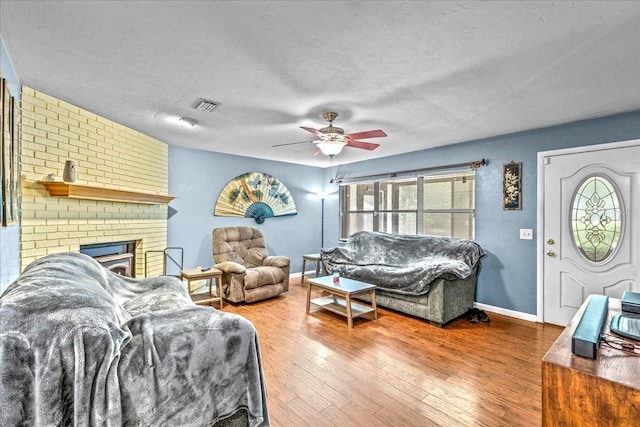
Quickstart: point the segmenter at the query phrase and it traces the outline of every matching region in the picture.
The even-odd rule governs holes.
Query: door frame
[[[544,208],[545,158],[552,156],[598,151],[605,149],[614,149],[635,146],[640,146],[640,139],[629,140],[605,143],[585,146],[543,151],[537,153],[537,240],[536,244],[537,254],[536,258],[537,270],[537,306],[536,321],[542,323],[544,318],[544,259],[543,255],[544,249]]]

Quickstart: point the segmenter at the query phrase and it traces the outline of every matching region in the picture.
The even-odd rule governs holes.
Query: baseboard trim
[[[296,272],[298,273],[290,273],[290,278],[297,278],[302,276],[302,273],[300,272]],[[315,270],[312,270],[305,272],[305,277],[310,277],[315,275]]]
[[[527,321],[533,322],[537,322],[537,316],[534,314],[525,313],[493,306],[476,302],[474,305],[476,308],[490,312],[507,316]]]

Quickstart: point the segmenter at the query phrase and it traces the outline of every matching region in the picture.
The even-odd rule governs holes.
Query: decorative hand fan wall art
[[[222,190],[217,200],[214,211],[214,215],[221,216],[241,217],[254,218],[258,224],[262,224],[266,218],[272,217],[297,215],[295,203],[288,189],[276,178],[270,175],[258,172],[249,172],[232,179]]]

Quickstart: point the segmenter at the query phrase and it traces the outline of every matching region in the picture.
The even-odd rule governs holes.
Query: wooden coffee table
[[[342,277],[340,277],[338,285],[334,284],[332,276],[323,276],[307,280],[307,314],[310,310],[310,306],[312,303],[322,308],[347,317],[348,327],[353,328],[353,318],[362,316],[368,313],[373,313],[374,319],[378,319],[375,292],[376,286],[367,283]],[[354,295],[370,293],[371,306],[351,301]],[[316,287],[332,295],[311,299],[311,287]]]

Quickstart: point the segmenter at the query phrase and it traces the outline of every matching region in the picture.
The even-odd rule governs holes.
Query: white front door
[[[624,291],[640,291],[639,258],[640,254],[640,140],[632,141],[630,146],[608,148],[605,144],[596,148],[584,147],[585,151],[565,154],[543,154],[542,158],[543,188],[543,231],[539,238],[543,240],[542,244],[543,292],[543,322],[566,326],[589,294],[599,294],[620,299]]]

